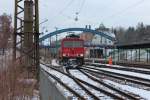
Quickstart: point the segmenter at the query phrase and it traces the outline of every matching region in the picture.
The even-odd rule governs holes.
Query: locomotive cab
[[[71,59],[75,59],[77,64],[79,65],[83,65],[84,63],[84,42],[83,40],[78,37],[80,36],[70,35],[72,36],[68,36],[61,41],[60,56],[61,61],[63,64],[68,62],[70,58]]]

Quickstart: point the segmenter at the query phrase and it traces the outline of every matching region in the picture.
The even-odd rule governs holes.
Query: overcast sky
[[[40,21],[42,21],[46,19],[49,21],[40,26],[43,27],[47,27],[49,31],[51,31],[55,30],[55,27],[61,28],[72,27],[83,27],[87,24],[91,24],[93,28],[98,27],[101,22],[102,22],[108,27],[110,27],[115,26],[113,27],[121,26],[126,27],[131,26],[135,26],[139,22],[143,22],[146,24],[150,24],[150,0],[40,0]],[[12,15],[13,17],[14,9],[14,1],[16,0],[0,0],[0,14],[1,14],[5,12]],[[79,20],[77,21],[74,20],[76,16],[76,12],[79,12],[78,16]]]

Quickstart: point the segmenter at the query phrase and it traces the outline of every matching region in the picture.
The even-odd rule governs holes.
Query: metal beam
[[[50,37],[58,34],[70,31],[81,31],[90,33],[99,35],[108,39],[112,41],[115,41],[115,37],[113,37],[109,35],[108,35],[104,32],[100,32],[95,30],[84,28],[69,28],[65,29],[57,30],[46,35],[41,37],[40,39],[40,43],[41,42]]]
[[[29,1],[29,0],[15,0],[15,5],[14,22],[14,26],[13,43],[13,59],[14,61],[19,58],[22,59],[23,59],[24,55],[23,57],[21,54],[28,55],[32,56],[30,54],[30,52],[28,52],[24,49],[23,44],[26,40],[23,38],[25,38],[24,27],[25,20],[24,19],[24,7],[23,5],[25,1]],[[33,51],[33,56],[30,58],[34,58],[33,60],[33,64],[31,65],[32,67],[30,69],[35,72],[36,71],[37,73],[39,66],[39,17],[38,2],[40,1],[36,0],[30,0],[31,1],[33,1],[34,8],[33,13],[33,27],[30,27],[33,31],[32,35],[33,39],[32,38],[33,42],[33,45],[31,51],[32,53]],[[18,55],[17,57],[16,53],[20,53],[20,55]],[[28,31],[28,30],[29,29],[25,30]]]

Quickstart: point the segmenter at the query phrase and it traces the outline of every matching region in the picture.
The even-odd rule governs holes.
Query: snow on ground
[[[59,84],[57,84],[58,89],[62,92],[60,93],[64,93],[62,94],[66,97],[73,97],[73,94],[71,93],[61,85]]]
[[[117,67],[128,68],[128,66],[115,65],[104,64],[100,64],[96,63],[94,64],[102,65],[106,65],[108,67]],[[134,69],[146,71],[150,71],[150,69],[140,68],[129,66],[130,69]]]
[[[98,83],[93,81],[93,80],[90,79],[86,76],[77,70],[70,70],[70,73],[74,76],[80,79],[90,83],[91,84],[96,85],[100,85]]]
[[[101,93],[99,92],[101,91],[94,90],[94,89],[89,87],[85,85],[83,86],[85,87],[91,92],[94,94],[96,95],[94,96],[100,97],[100,100],[114,100],[114,99],[107,96]]]
[[[87,100],[92,100],[92,98],[88,96],[89,95],[85,93],[73,80],[62,74],[47,67],[43,66],[42,67],[43,69],[54,75],[60,79],[66,84],[81,95],[87,98]],[[131,92],[140,96],[146,99],[146,100],[150,100],[150,91],[141,89],[134,87],[126,85],[121,84],[108,80],[105,79],[104,82],[108,82],[107,83],[115,85],[117,87],[127,91]],[[100,84],[94,81],[93,81],[83,74],[77,70],[70,70],[70,73],[74,76],[75,76],[80,79],[85,81],[95,86],[103,88],[105,88],[100,85]],[[129,72],[116,70],[112,69],[104,68],[99,68],[101,69],[110,71],[114,72],[119,73],[130,75],[136,76],[144,78],[146,78],[150,79],[150,75],[141,74],[133,72]],[[100,99],[104,99],[107,100],[105,99],[111,100],[111,98],[101,93],[99,92],[101,91],[97,91],[91,88],[86,86],[85,84],[84,86],[98,97],[100,97]],[[58,89],[62,89],[61,90],[64,95],[64,96],[69,97],[67,96],[72,96],[72,94],[67,90],[59,84],[56,85],[61,88]],[[56,64],[56,60],[51,61],[55,64]],[[77,98],[73,99],[75,100]],[[36,100],[35,98],[34,100]]]
[[[99,63],[94,63],[92,64],[99,65],[106,65],[106,67],[119,67],[124,68],[135,69],[143,71],[150,71],[150,69],[140,68],[129,66],[130,67],[126,66],[116,65],[112,65]]]
[[[129,75],[142,78],[146,79],[150,79],[150,75],[138,73],[134,72],[124,71],[114,69],[104,68],[98,68],[106,71],[108,71],[122,74]]]
[[[42,66],[43,69],[54,75],[60,79],[62,80],[60,81],[62,81],[70,87],[81,95],[83,96],[88,100],[92,100],[92,99],[89,95],[84,92],[86,91],[84,91],[71,79],[64,75],[63,75],[60,73],[44,66]],[[74,76],[75,76],[80,79],[86,82],[88,82],[88,83],[93,85],[104,89],[105,88],[98,83],[92,80],[77,70],[70,70],[70,73]],[[111,100],[112,98],[105,95],[99,91],[97,91],[91,88],[86,86],[85,84],[84,86],[98,97],[100,97],[100,99]],[[69,96],[70,96],[70,95],[67,90],[63,89],[60,85],[58,86],[62,88],[59,89],[61,89],[66,97]],[[112,92],[114,91],[112,91],[108,89],[107,89],[108,91]]]
[[[60,80],[66,84],[75,91],[79,93],[81,95],[85,97],[90,97],[88,98],[86,99],[88,100],[92,100],[92,98],[87,95],[89,94],[84,93],[86,92],[82,90],[73,80],[66,76],[58,72],[44,66],[42,66],[43,69],[52,74],[59,78]],[[66,94],[66,93],[65,92],[65,94]]]
[[[52,65],[55,66],[60,66],[57,61],[58,60],[54,59],[52,61]]]
[[[32,99],[30,100],[40,100],[39,93],[39,91],[35,90],[34,90]]]
[[[140,68],[133,67],[130,69],[134,69],[146,71],[150,71],[150,69]]]
[[[108,67],[123,67],[125,66],[116,65],[112,65],[99,63],[94,63],[92,64],[101,65],[106,65]]]
[[[104,87],[100,85],[100,84],[92,80],[86,76],[82,73],[77,70],[70,70],[70,73],[74,76],[86,82],[88,82],[88,83],[98,87],[104,88]],[[104,98],[105,98],[105,100],[107,99],[106,98],[109,100],[111,100],[111,98],[103,94],[99,91],[93,90],[93,89],[86,86],[87,89],[88,87],[88,91],[89,90],[97,96],[101,98],[101,99]],[[111,90],[107,89],[108,91],[113,92]]]
[[[146,100],[150,100],[150,91],[137,88],[126,85],[124,85],[117,83],[114,82],[109,80],[105,80],[105,82],[112,84],[124,90],[131,92],[140,96],[146,99]]]

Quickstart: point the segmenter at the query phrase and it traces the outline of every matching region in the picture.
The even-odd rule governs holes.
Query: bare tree
[[[0,100],[31,100],[32,96],[33,96],[33,92],[36,82],[35,78],[33,78],[29,79],[28,76],[29,72],[28,71],[23,69],[21,65],[20,59],[18,59],[14,62],[12,62],[12,54],[11,49],[8,48],[8,53],[4,53],[4,55],[0,55],[0,81],[1,79],[0,86]],[[12,19],[11,16],[7,15],[8,14],[4,14],[0,16],[0,49],[4,49],[3,50],[7,48],[13,32],[13,29],[11,23],[12,23]]]
[[[0,16],[0,47],[1,49],[5,49],[7,47],[9,38],[10,38],[11,34],[12,33],[13,33],[12,23],[12,19],[11,16],[4,13],[4,14]]]

